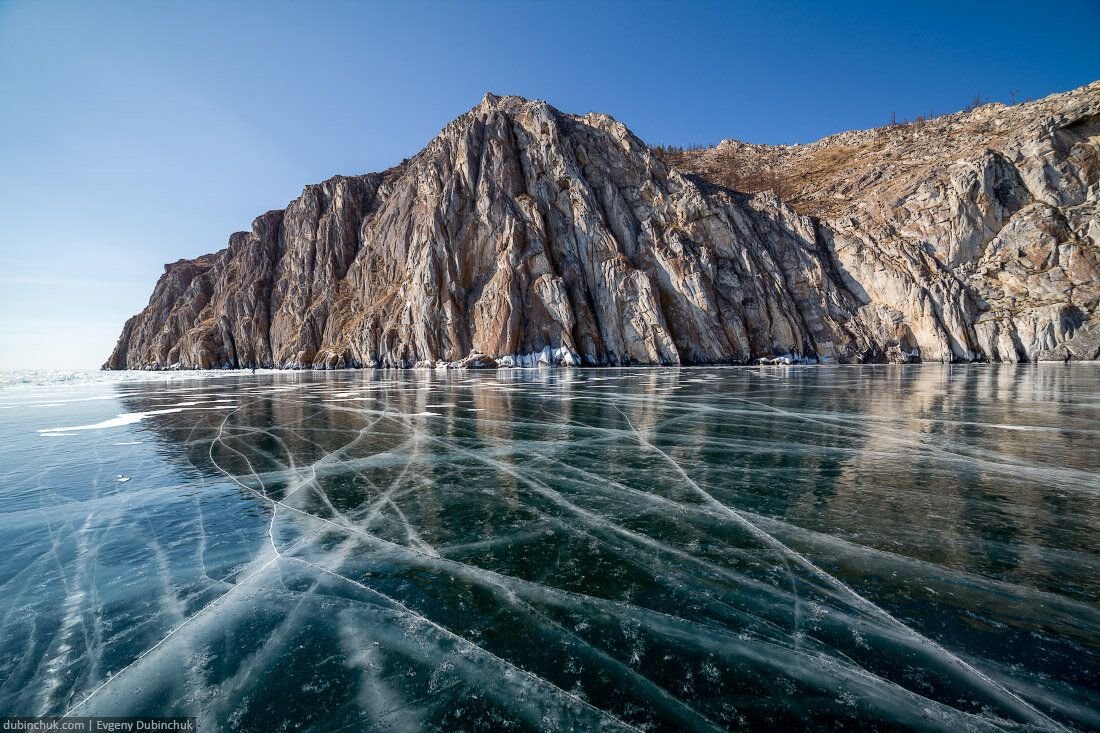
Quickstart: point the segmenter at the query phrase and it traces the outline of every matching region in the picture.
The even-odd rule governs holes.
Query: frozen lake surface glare
[[[204,730],[716,730],[739,729],[1100,730],[1100,367],[1094,365],[958,366],[288,373],[129,376],[118,382],[38,384],[24,373],[0,394],[0,715],[194,715]]]

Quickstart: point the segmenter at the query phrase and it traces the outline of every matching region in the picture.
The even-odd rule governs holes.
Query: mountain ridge
[[[609,115],[568,115],[539,100],[488,94],[472,109],[453,120],[416,155],[381,173],[334,177],[308,187],[284,209],[264,213],[219,252],[167,265],[145,310],[128,320],[105,368],[283,367],[288,368],[746,363],[756,360],[866,362],[1093,359],[1100,355],[1100,223],[1100,81],[1079,89],[1013,107],[991,105],[915,124],[841,133],[801,146],[758,146],[728,141],[696,151],[653,150]]]

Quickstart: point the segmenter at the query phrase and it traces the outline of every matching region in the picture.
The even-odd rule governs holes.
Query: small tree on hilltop
[[[973,111],[979,107],[982,106],[988,102],[988,98],[983,97],[979,90],[971,101],[964,109],[964,111],[969,112]]]

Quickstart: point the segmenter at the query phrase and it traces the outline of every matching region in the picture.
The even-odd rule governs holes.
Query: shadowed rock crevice
[[[416,156],[383,173],[336,177],[306,188],[285,210],[264,214],[219,253],[168,265],[145,310],[127,322],[106,368],[284,367],[289,368],[739,363],[757,360],[888,361],[1095,359],[1094,334],[1100,331],[1100,87],[1100,83],[1012,108],[995,104],[922,122],[839,134],[810,145],[769,147],[726,141],[715,147],[686,151],[652,150],[620,123],[602,114],[567,115],[540,101],[490,95],[451,123]]]

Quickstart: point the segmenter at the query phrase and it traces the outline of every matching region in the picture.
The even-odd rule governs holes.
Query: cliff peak
[[[762,146],[729,141],[699,151],[651,150],[614,119],[602,114],[565,115],[542,101],[488,93],[412,159],[384,173],[335,177],[307,188],[284,209],[265,214],[221,252],[168,266],[145,310],[127,322],[107,368],[431,366],[734,363],[769,361],[944,361],[1097,358],[1100,340],[1100,82],[1020,106],[988,105],[953,115],[831,136],[804,146]]]

